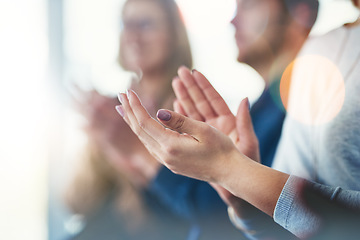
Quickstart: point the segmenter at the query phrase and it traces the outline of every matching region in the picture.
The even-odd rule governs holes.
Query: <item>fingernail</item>
[[[130,93],[130,90],[128,89],[127,88],[126,93],[129,100]]]
[[[198,70],[194,69],[191,71],[192,74]]]
[[[157,113],[157,118],[164,121],[168,121],[170,120],[172,116],[171,117],[171,113],[166,110],[161,109],[161,111],[160,109]]]
[[[118,99],[119,101],[121,105],[123,101],[122,98],[121,93],[118,93],[117,97],[118,95]]]
[[[117,105],[116,107],[115,105],[115,108],[119,114],[123,117],[125,116],[124,111],[121,105]]]

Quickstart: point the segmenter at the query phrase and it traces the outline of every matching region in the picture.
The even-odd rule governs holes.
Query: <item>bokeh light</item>
[[[315,125],[325,124],[335,118],[342,108],[345,98],[345,85],[343,76],[337,66],[331,61],[325,57],[317,55],[305,55],[300,57],[299,57],[288,66],[281,79],[280,90],[282,101],[289,116],[304,124]],[[289,100],[289,93],[291,97]]]

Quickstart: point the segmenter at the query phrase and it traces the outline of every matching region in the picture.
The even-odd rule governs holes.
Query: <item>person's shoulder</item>
[[[323,34],[319,35],[313,35],[309,36],[309,37],[307,42],[311,43],[322,42],[320,43],[326,42],[335,38],[335,39],[340,37],[344,35],[346,31],[346,27],[342,26],[337,28],[336,28],[329,31]]]
[[[335,50],[339,48],[341,44],[346,37],[346,29],[343,25],[326,33],[321,35],[315,35],[309,36],[309,37],[305,43],[299,55],[302,56],[310,54],[312,54],[329,57],[331,59],[336,52]]]

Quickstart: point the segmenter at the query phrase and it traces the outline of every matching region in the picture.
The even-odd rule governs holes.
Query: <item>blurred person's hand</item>
[[[146,186],[156,175],[161,165],[151,156],[143,145],[122,118],[119,118],[115,108],[118,101],[114,98],[102,95],[95,90],[86,92],[77,87],[78,95],[75,104],[77,109],[84,117],[86,121],[84,127],[84,129],[91,141],[97,145],[111,165],[119,172],[127,176],[130,181],[139,186]]]
[[[117,147],[127,151],[131,152],[133,143],[137,141],[135,136],[131,135],[131,131],[122,119],[119,119],[114,108],[116,104],[116,98],[112,98],[107,96],[102,95],[95,90],[89,91],[84,91],[77,87],[76,99],[74,96],[74,103],[77,110],[84,117],[85,123],[83,127],[86,133],[103,148],[109,142],[113,143],[116,142],[124,142]],[[123,135],[118,133],[123,132]],[[127,141],[123,140],[127,139]]]

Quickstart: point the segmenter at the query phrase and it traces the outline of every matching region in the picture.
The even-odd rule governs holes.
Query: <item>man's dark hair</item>
[[[282,0],[283,3],[286,8],[291,15],[295,15],[293,14],[297,7],[301,5],[306,5],[304,6],[308,7],[310,15],[305,23],[307,25],[304,27],[308,27],[310,29],[312,28],[317,18],[319,6],[319,4],[318,0]]]

